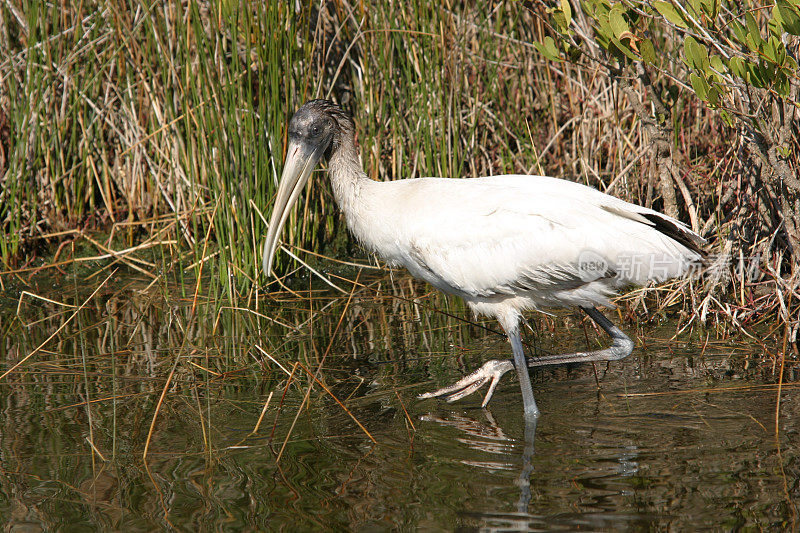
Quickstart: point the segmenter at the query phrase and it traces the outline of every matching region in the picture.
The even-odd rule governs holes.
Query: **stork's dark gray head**
[[[280,231],[287,219],[291,209],[298,199],[301,191],[319,162],[324,156],[327,160],[336,152],[345,140],[351,141],[355,128],[352,118],[336,104],[326,100],[311,100],[297,110],[289,123],[287,153],[274,205],[264,249],[263,266],[265,273],[269,276],[271,269],[271,264],[278,242]]]
[[[353,134],[354,124],[351,116],[331,101],[320,99],[316,99],[308,102],[298,109],[290,121],[288,131],[289,141],[304,145],[312,150],[322,148],[325,158],[328,159],[339,146],[345,137]]]

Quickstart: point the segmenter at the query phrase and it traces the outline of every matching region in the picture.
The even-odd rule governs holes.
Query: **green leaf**
[[[640,42],[639,46],[639,50],[643,59],[648,63],[655,65],[658,60],[652,41],[646,38]]]
[[[777,93],[784,97],[788,97],[790,93],[790,85],[789,80],[785,75],[780,75],[777,80],[775,84],[775,89]]]
[[[598,43],[603,49],[607,50],[609,49],[610,41],[611,38],[602,34],[598,32],[597,36],[596,34],[596,39]]]
[[[559,32],[564,33],[568,31],[568,23],[562,11],[558,10],[551,13],[553,19],[555,23],[555,25]]]
[[[787,57],[787,53],[786,46],[780,41],[778,41],[777,52],[777,61],[776,61],[778,65],[784,65],[788,56]]]
[[[707,70],[709,66],[709,56],[707,47],[701,43],[696,42],[697,52],[700,60],[700,64],[699,68],[704,69],[702,70]]]
[[[664,1],[653,1],[652,5],[666,20],[679,27],[688,28],[689,24],[684,18],[682,14],[677,11],[671,3]]]
[[[787,53],[784,43],[777,37],[773,35],[764,43],[763,51],[767,58],[777,65],[783,65],[787,57]]]
[[[728,127],[733,127],[733,119],[731,115],[727,111],[723,109],[724,110],[720,110],[720,113],[721,117]]]
[[[607,48],[607,45],[614,36],[614,32],[610,24],[608,15],[601,14],[596,21],[595,30],[597,34],[602,45]],[[602,42],[606,43],[603,45]]]
[[[684,42],[684,54],[689,66],[695,69],[704,70],[708,64],[708,53],[707,48],[691,36],[687,36]]]
[[[728,62],[728,66],[731,72],[740,78],[744,79],[746,75],[745,60],[737,56],[733,56]]]
[[[568,0],[561,0],[561,8],[564,14],[564,17],[566,21],[566,26],[568,27],[571,21],[572,17],[572,13],[570,4]]]
[[[611,43],[623,54],[628,58],[634,61],[639,61],[640,59],[632,50],[630,47],[624,44],[618,39],[615,37],[611,37]]]
[[[584,11],[592,18],[596,18],[596,13],[599,8],[599,4],[598,0],[583,0],[580,5]]]
[[[708,95],[709,87],[705,79],[693,72],[690,76],[690,80],[692,87],[699,98],[704,101],[708,101]]]
[[[725,63],[720,56],[715,55],[710,57],[710,61],[703,70],[707,78],[721,84],[724,80],[723,76],[725,75],[728,69]]]
[[[749,34],[754,34],[760,36],[760,29],[756,20],[752,13],[748,12],[745,17],[746,21],[746,26]]]
[[[693,13],[691,13],[693,16],[700,12],[701,8],[701,0],[689,0],[688,3],[684,2],[684,6],[688,11],[690,8]]]
[[[701,0],[701,5],[703,11],[712,22],[717,16],[719,8],[719,0]]]
[[[625,10],[621,3],[614,5],[609,14],[609,22],[616,38],[619,39],[622,34],[631,31],[624,15]]]
[[[734,19],[729,24],[734,34],[738,40],[741,45],[745,42],[747,36],[747,32],[744,27],[741,23]]]
[[[691,36],[687,36],[685,39],[683,44],[685,61],[687,65],[691,68],[695,68],[696,63],[696,59],[694,55],[695,51],[693,44],[697,41]]]
[[[778,45],[774,36],[764,42],[763,51],[765,56],[771,61],[776,64],[778,56]]]
[[[786,32],[784,27],[782,24],[782,19],[778,10],[777,6],[773,6],[772,13],[772,17],[768,21],[767,29],[769,36],[773,36],[780,39]]]
[[[781,19],[781,24],[787,32],[793,35],[800,35],[800,10],[791,5],[785,0],[778,0],[776,6]]]
[[[767,86],[767,82],[764,70],[757,65],[749,61],[745,63],[746,74],[745,79],[751,84],[759,88],[763,88]]]
[[[759,32],[754,33],[751,31],[749,31],[745,40],[745,44],[754,52],[758,53],[761,49],[763,45],[764,41]]]
[[[546,36],[542,43],[535,42],[534,45],[541,54],[546,58],[555,61],[560,61],[561,59],[558,49],[553,38],[549,36]]]
[[[711,86],[707,92],[708,102],[713,106],[717,106],[719,102],[719,98],[720,92],[716,86]]]

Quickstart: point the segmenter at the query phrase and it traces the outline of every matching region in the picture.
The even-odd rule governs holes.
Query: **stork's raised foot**
[[[453,402],[465,397],[475,392],[487,383],[490,383],[487,393],[482,403],[482,407],[486,407],[491,399],[495,389],[501,378],[504,374],[515,368],[511,360],[490,360],[477,370],[464,377],[452,385],[444,387],[432,392],[422,394],[417,397],[420,399],[435,398],[443,398],[449,402]]]

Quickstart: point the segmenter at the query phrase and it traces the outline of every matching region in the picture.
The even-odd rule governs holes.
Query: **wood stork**
[[[578,183],[542,176],[505,175],[467,179],[421,178],[382,182],[370,180],[362,169],[355,139],[355,125],[350,115],[329,100],[311,100],[301,107],[289,122],[287,153],[264,248],[263,268],[268,277],[282,227],[316,165],[325,158],[335,199],[343,212],[349,229],[365,248],[382,256],[390,265],[403,265],[412,275],[465,300],[474,313],[495,317],[506,332],[512,348],[513,360],[490,361],[455,384],[419,397],[446,397],[450,402],[461,398],[490,383],[483,404],[487,405],[501,376],[515,367],[520,382],[526,420],[539,418],[527,367],[576,362],[619,360],[629,355],[635,343],[596,309],[597,305],[611,306],[609,299],[619,288],[680,276],[702,260],[702,238],[678,221],[653,210],[631,204]],[[526,359],[518,330],[525,310],[577,306],[610,335],[613,345],[603,350]]]

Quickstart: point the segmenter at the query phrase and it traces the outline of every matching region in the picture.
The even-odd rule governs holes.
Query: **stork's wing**
[[[446,291],[469,297],[484,297],[519,294],[522,290],[529,296],[556,295],[553,304],[561,303],[563,293],[579,290],[591,282],[603,281],[608,292],[620,285],[665,279],[681,274],[698,255],[689,245],[699,238],[682,224],[656,212],[627,203],[585,186],[561,180],[528,176],[499,176],[491,178],[459,180],[426,179],[405,181],[402,190],[398,188],[386,210],[397,245],[388,258],[404,265],[415,275]],[[638,259],[651,262],[649,270],[626,268],[626,263]],[[682,237],[676,239],[658,225]]]

